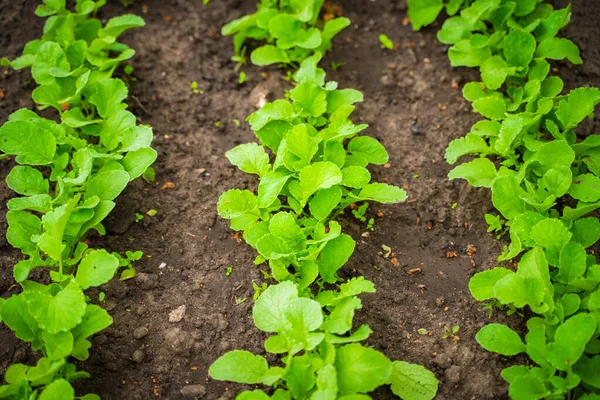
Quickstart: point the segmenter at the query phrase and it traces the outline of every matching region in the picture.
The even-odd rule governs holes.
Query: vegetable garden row
[[[260,287],[251,312],[255,326],[270,335],[263,346],[279,360],[270,366],[265,357],[238,348],[221,356],[209,367],[210,378],[254,385],[236,396],[240,399],[369,399],[371,392],[384,385],[404,400],[433,400],[439,387],[435,374],[419,364],[390,360],[384,353],[365,345],[372,331],[367,325],[354,326],[355,312],[363,307],[359,295],[376,292],[374,284],[362,276],[343,281],[338,275],[355,250],[356,243],[337,220],[342,211],[355,204],[404,202],[408,193],[394,185],[372,182],[368,164],[385,165],[389,154],[380,142],[364,133],[368,125],[354,123],[351,116],[363,93],[327,80],[320,63],[336,35],[351,24],[346,17],[319,19],[324,0],[261,0],[257,12],[228,23],[221,33],[233,36],[236,70],[245,64],[247,51],[253,65],[283,65],[293,86],[282,98],[266,104],[246,118],[259,143],[243,143],[224,154],[241,171],[259,177],[257,191],[233,189],[221,194],[217,210],[257,253],[255,265],[268,264],[272,285]],[[466,83],[462,92],[482,118],[467,135],[450,143],[445,159],[453,165],[462,156],[477,156],[451,170],[449,179],[466,179],[472,186],[490,188],[497,213],[484,216],[491,232],[511,239],[497,260],[505,265],[475,274],[468,285],[474,298],[493,307],[528,317],[526,334],[494,322],[483,327],[475,338],[484,349],[506,356],[528,355],[527,363],[506,368],[501,375],[509,384],[509,397],[518,400],[553,399],[600,400],[600,267],[591,248],[600,240],[600,220],[592,215],[600,206],[600,140],[596,134],[579,141],[575,130],[600,101],[600,89],[582,87],[563,95],[563,80],[551,74],[550,59],[582,63],[576,44],[556,35],[570,21],[571,8],[557,9],[541,0],[410,0],[407,11],[415,30],[433,23],[443,11],[449,15],[437,35],[440,42],[449,45],[448,55],[453,66],[480,67],[482,82]],[[60,123],[26,109],[17,110],[0,129],[0,150],[18,163],[6,178],[7,185],[20,196],[9,201],[7,241],[26,257],[14,266],[14,277],[23,291],[0,301],[0,320],[41,355],[36,365],[12,364],[5,373],[6,385],[0,386],[0,399],[95,399],[96,394],[76,395],[71,382],[90,375],[75,366],[89,357],[91,337],[113,323],[107,311],[92,302],[83,290],[105,284],[123,267],[121,280],[136,275],[129,261],[103,249],[89,249],[88,233],[106,234],[103,224],[127,184],[138,177],[153,180],[152,128],[138,123],[127,107],[128,86],[112,75],[120,64],[136,52],[116,39],[126,30],[145,25],[141,18],[130,14],[112,18],[104,25],[95,16],[106,0],[77,0],[72,12],[64,0],[44,0],[35,13],[47,18],[42,39],[27,43],[21,57],[6,63],[15,69],[29,68],[37,86],[32,95],[38,109],[55,108]],[[37,267],[48,270],[48,285],[28,278]]]

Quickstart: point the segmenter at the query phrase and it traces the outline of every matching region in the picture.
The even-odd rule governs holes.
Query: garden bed
[[[109,235],[91,241],[112,251],[143,250],[146,256],[135,264],[138,274],[134,279],[106,284],[104,305],[115,320],[113,326],[93,338],[94,348],[85,368],[93,377],[77,384],[108,399],[183,398],[182,391],[209,399],[234,398],[238,386],[206,378],[209,365],[228,349],[244,349],[262,354],[263,335],[253,325],[251,314],[254,281],[262,284],[263,276],[253,262],[255,253],[217,216],[216,203],[220,193],[232,188],[256,188],[257,181],[232,167],[223,154],[237,144],[255,140],[243,118],[253,112],[261,98],[278,99],[290,84],[276,68],[245,67],[249,80],[241,86],[233,69],[231,39],[220,35],[221,25],[254,9],[254,1],[213,0],[207,7],[198,2],[169,0],[137,3],[127,9],[145,18],[147,26],[126,35],[124,41],[136,49],[132,76],[120,76],[130,84],[130,108],[140,123],[152,125],[155,135],[154,147],[159,153],[156,185],[137,180],[121,196],[106,225]],[[323,63],[330,79],[364,92],[365,102],[357,106],[355,122],[369,123],[369,134],[384,143],[390,154],[389,165],[370,169],[377,180],[404,187],[410,195],[407,203],[390,206],[371,205],[366,216],[376,218],[373,232],[348,212],[340,221],[357,242],[356,253],[340,274],[344,278],[362,275],[376,284],[377,293],[364,296],[364,306],[357,318],[374,329],[368,344],[384,352],[388,357],[422,364],[434,371],[441,383],[437,399],[506,399],[506,385],[498,373],[510,362],[481,348],[474,340],[475,333],[489,320],[489,312],[469,296],[467,281],[472,274],[494,265],[503,244],[487,233],[483,213],[493,210],[487,189],[474,189],[462,181],[449,182],[443,154],[449,141],[464,134],[477,119],[461,95],[462,84],[476,78],[472,70],[451,69],[443,47],[435,39],[436,27],[415,34],[407,23],[404,1],[377,0],[371,1],[346,0],[339,5],[353,24],[336,38],[334,47]],[[600,86],[600,49],[596,44],[600,6],[573,4],[573,22],[563,33],[581,48],[584,65],[556,65],[568,88],[584,85]],[[39,36],[44,21],[33,14],[36,1],[0,1],[0,48],[11,59],[20,54],[24,43]],[[29,95],[34,86],[29,71],[17,72],[3,67],[0,82],[0,123],[18,108],[34,106]],[[13,362],[32,361],[33,354],[3,326],[0,330],[0,371]],[[0,238],[0,292],[3,298],[13,292],[12,268],[20,254]],[[13,163],[4,160],[0,165],[2,204],[14,194],[3,183]],[[384,33],[400,46],[394,51],[380,49],[378,35]],[[102,10],[102,19],[122,13],[123,7],[117,1]],[[521,321],[496,312],[493,317],[519,329]],[[445,327],[461,326],[456,336],[444,339]],[[375,392],[374,399],[392,398],[387,389]],[[169,313],[186,306],[180,321]],[[582,127],[590,133],[600,124],[587,122]],[[194,93],[189,85],[195,80],[201,93]],[[332,72],[330,62],[344,63]],[[145,215],[151,209],[157,210],[157,216]],[[145,217],[136,223],[136,212]],[[7,227],[2,215],[2,231]]]

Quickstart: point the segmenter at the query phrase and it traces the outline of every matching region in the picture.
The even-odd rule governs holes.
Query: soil
[[[102,305],[110,311],[115,324],[94,338],[91,358],[81,365],[93,378],[78,382],[78,393],[97,392],[104,399],[179,399],[183,398],[232,399],[243,387],[207,378],[208,365],[227,350],[242,349],[264,354],[262,343],[266,336],[255,329],[251,317],[253,282],[263,283],[261,271],[253,263],[255,251],[240,241],[216,213],[218,195],[231,188],[256,189],[257,180],[231,167],[223,154],[235,145],[256,140],[247,123],[235,124],[255,110],[259,98],[278,99],[289,86],[280,70],[245,67],[249,80],[240,86],[233,71],[231,38],[220,37],[221,25],[254,9],[255,0],[214,0],[206,7],[200,1],[150,0],[127,7],[127,11],[144,16],[147,26],[126,35],[123,40],[136,50],[133,76],[123,76],[130,85],[130,107],[141,123],[152,125],[155,135],[157,184],[135,181],[118,200],[118,205],[107,222],[108,236],[91,238],[93,244],[113,251],[142,250],[146,256],[134,265],[139,273],[133,280],[112,282],[103,289],[107,298]],[[406,23],[405,0],[346,0],[340,5],[353,24],[335,40],[334,50],[325,59],[329,79],[364,92],[365,100],[356,110],[356,122],[369,124],[368,134],[381,140],[390,153],[390,166],[371,169],[375,179],[406,187],[410,198],[405,204],[383,207],[371,206],[367,215],[376,219],[373,232],[349,214],[342,218],[343,229],[357,240],[356,252],[342,272],[344,279],[361,274],[374,281],[379,291],[365,297],[356,324],[366,323],[375,331],[367,343],[392,358],[420,363],[433,370],[441,382],[437,399],[505,399],[507,387],[498,373],[514,361],[484,351],[473,339],[477,330],[491,320],[505,322],[520,330],[522,320],[495,312],[493,316],[469,295],[467,284],[472,274],[495,265],[503,243],[487,233],[483,215],[492,210],[489,191],[446,180],[450,167],[442,157],[449,141],[466,133],[477,118],[461,95],[460,86],[477,77],[474,70],[450,68],[445,47],[435,40],[436,26],[415,34]],[[573,23],[562,32],[581,47],[584,65],[556,64],[556,71],[570,88],[580,85],[600,86],[600,49],[595,41],[599,34],[600,4],[573,3]],[[0,0],[0,56],[16,57],[26,42],[41,35],[44,21],[33,14],[36,0]],[[33,108],[30,93],[34,87],[29,71],[0,70],[0,123],[19,107]],[[4,326],[0,330],[0,372],[13,362],[34,362],[36,356]],[[0,294],[7,298],[15,289],[11,270],[19,255],[0,234]],[[2,204],[13,195],[3,182],[13,163],[0,161],[0,200]],[[101,10],[101,19],[124,13],[123,6],[116,0]],[[378,33],[385,33],[400,46],[394,51],[380,49]],[[445,326],[459,325],[458,340],[444,339]],[[169,323],[169,313],[185,305],[182,321]],[[135,223],[135,212],[143,214],[153,208],[159,213]],[[372,394],[375,399],[394,398],[387,388]],[[588,133],[599,126],[591,121],[582,127]],[[0,212],[0,228],[5,232],[4,206]],[[194,94],[189,86],[195,80],[202,93]],[[328,67],[334,61],[344,65],[335,71]],[[384,258],[384,245],[393,249],[390,257]],[[248,300],[236,305],[236,298]],[[422,327],[430,334],[417,333]]]

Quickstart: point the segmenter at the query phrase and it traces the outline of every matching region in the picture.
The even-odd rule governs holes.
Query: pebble
[[[183,318],[185,314],[186,310],[186,306],[185,305],[181,305],[176,309],[172,310],[169,314],[169,322],[180,322]]]
[[[143,352],[144,351],[137,349],[139,350],[135,350],[132,356],[133,361],[137,363],[140,363],[144,361],[145,356]]]
[[[441,297],[436,298],[435,302],[436,306],[441,307],[445,304],[445,299],[443,296]]]
[[[149,330],[145,327],[140,327],[135,329],[133,334],[136,339],[141,339],[147,336],[149,332]]]
[[[422,135],[424,133],[421,129],[418,124],[414,123],[416,124],[412,124],[411,127],[412,133],[415,135]]]
[[[452,363],[452,359],[449,355],[445,353],[441,353],[436,356],[433,361],[440,367],[443,369],[447,369],[451,367]]]
[[[180,391],[181,394],[186,398],[196,398],[203,397],[206,393],[206,389],[203,385],[197,384],[193,385],[187,385],[183,387]]]
[[[445,377],[448,382],[452,384],[456,384],[460,382],[461,376],[461,369],[459,366],[453,365],[445,371]]]

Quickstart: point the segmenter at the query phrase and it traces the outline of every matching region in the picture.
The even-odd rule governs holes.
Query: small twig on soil
[[[131,97],[135,102],[140,109],[148,116],[149,116],[153,115],[145,108],[141,102],[137,97],[132,95]]]

